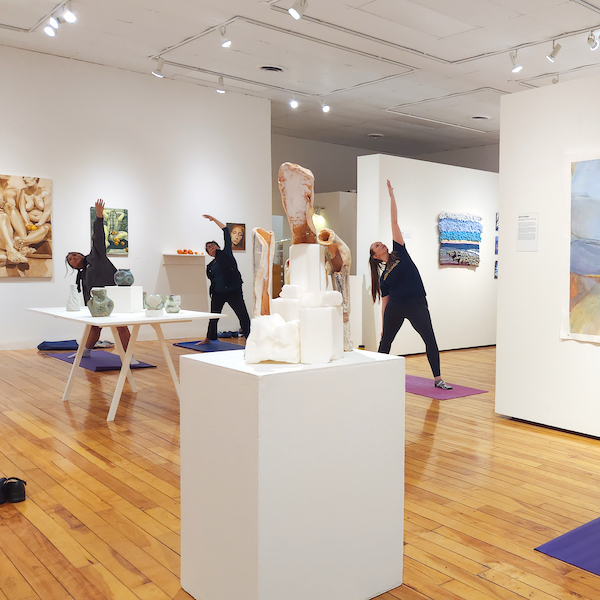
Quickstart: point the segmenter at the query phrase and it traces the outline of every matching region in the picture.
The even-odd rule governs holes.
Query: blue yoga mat
[[[216,340],[212,341],[208,344],[199,344],[200,340],[198,341],[175,343],[173,345],[201,352],[211,352],[231,350],[243,350],[245,346],[228,342],[224,342],[220,340]]]
[[[121,361],[119,355],[115,353],[111,353],[103,350],[92,350],[90,358],[81,358],[80,366],[88,370],[98,372],[98,371],[121,370]],[[68,363],[73,364],[75,358],[66,353],[48,353],[47,355]],[[135,365],[131,365],[131,369],[148,368],[155,368],[156,365],[140,362]]]
[[[62,350],[70,350],[77,351],[78,347],[78,342],[74,338],[73,340],[53,341],[44,341],[37,346],[37,349],[41,351]]]
[[[579,568],[592,573],[596,575],[600,575],[600,553],[598,549],[600,546],[600,518],[598,518],[538,547],[535,550]]]

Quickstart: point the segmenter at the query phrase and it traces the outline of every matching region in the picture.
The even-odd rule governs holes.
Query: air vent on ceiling
[[[285,70],[285,68],[279,66],[271,65],[263,65],[258,68],[262,71],[272,73],[283,73]]]

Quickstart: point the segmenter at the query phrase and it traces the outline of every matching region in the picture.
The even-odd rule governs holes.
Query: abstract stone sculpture
[[[314,213],[313,206],[313,197],[314,177],[311,171],[293,163],[285,162],[280,167],[278,176],[279,188],[281,193],[283,206],[286,212],[292,233],[292,244],[316,243],[316,233],[312,218]]]
[[[118,269],[114,275],[114,281],[117,286],[129,286],[133,285],[134,281],[133,275],[129,269]]]
[[[91,297],[87,304],[91,314],[94,317],[108,317],[112,312],[114,307],[114,303],[107,295],[107,290],[104,288],[92,288],[91,293]]]
[[[347,245],[337,236],[333,230],[324,227],[318,234],[318,243],[324,245],[327,251],[326,260],[326,272],[327,276],[331,276],[332,285],[333,289],[339,291],[342,295],[343,301],[342,305],[343,309],[344,337],[344,351],[348,352],[352,350],[349,315],[350,317],[350,284],[351,254]]]
[[[168,295],[166,299],[165,306],[165,311],[168,313],[176,313],[180,312],[181,299],[181,295]]]
[[[79,292],[78,292],[76,284],[70,284],[70,289],[69,294],[66,305],[66,311],[80,311],[81,307],[79,296]]]
[[[275,245],[275,239],[273,231],[267,231],[261,228],[253,228],[253,255],[254,285],[254,305],[253,316],[270,315],[270,303],[272,295],[272,267]]]

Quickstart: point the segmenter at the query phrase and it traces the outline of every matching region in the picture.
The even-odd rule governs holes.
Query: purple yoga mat
[[[535,550],[579,568],[592,573],[596,575],[600,575],[600,553],[597,551],[600,546],[600,517],[592,521],[554,539],[534,549]]]
[[[406,375],[406,392],[423,396],[434,399],[444,400],[457,398],[477,394],[486,393],[486,391],[462,386],[447,382],[454,388],[451,390],[443,390],[435,387],[433,379],[424,378],[408,375]]]
[[[174,346],[176,346],[201,352],[211,352],[233,350],[244,350],[245,345],[236,344],[219,340],[212,340],[207,344],[199,344],[199,341],[186,342],[174,343]]]
[[[98,371],[121,370],[121,361],[119,355],[115,353],[111,353],[103,350],[92,350],[90,358],[81,358],[80,366],[91,371]],[[67,352],[61,353],[47,353],[47,355],[65,362],[73,364],[74,358],[69,358],[73,355]],[[153,368],[157,365],[152,365],[144,362],[140,362],[135,365],[131,365],[131,369],[144,368]]]

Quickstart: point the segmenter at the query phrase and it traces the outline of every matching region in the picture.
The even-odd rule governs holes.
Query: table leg
[[[179,380],[176,373],[169,351],[168,347],[165,340],[160,323],[156,324],[151,324],[154,329],[161,344],[164,356],[172,378],[178,399],[180,401],[180,387]]]
[[[119,404],[125,381],[129,368],[131,358],[140,327],[141,325],[137,324],[132,327],[131,336],[127,350],[122,360],[122,365],[116,387],[106,421],[113,421]]]
[[[118,352],[123,366],[123,363],[125,352],[121,342],[117,327],[111,327],[111,331],[112,331],[115,342],[115,346]],[[131,391],[135,393],[137,392],[137,388],[134,380],[131,368],[129,367],[127,370],[127,379],[130,385]]]
[[[80,342],[79,343],[78,348],[72,367],[65,390],[63,396],[62,401],[68,401],[76,370],[79,367],[85,346],[92,326],[88,324],[85,328],[84,333]]]

